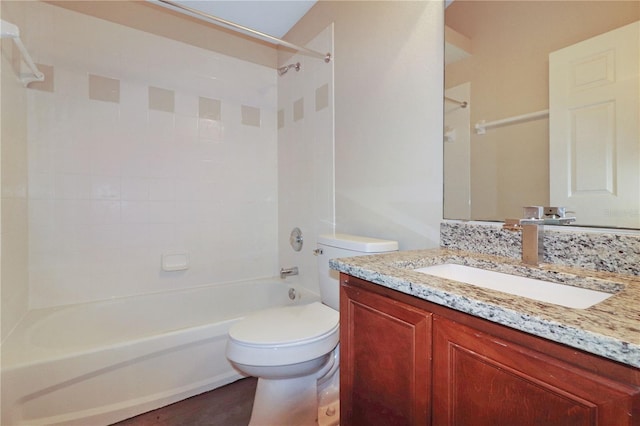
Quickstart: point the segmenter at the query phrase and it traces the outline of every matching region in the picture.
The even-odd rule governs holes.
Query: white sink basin
[[[592,290],[535,279],[523,277],[456,264],[441,264],[417,269],[415,271],[480,287],[495,290],[514,295],[572,308],[584,309],[601,302],[614,295],[606,292]]]

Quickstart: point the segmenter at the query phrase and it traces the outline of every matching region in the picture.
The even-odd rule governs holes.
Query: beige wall
[[[472,40],[472,57],[447,66],[445,87],[451,87],[471,81],[471,125],[483,119],[489,121],[541,110],[548,109],[548,56],[550,52],[639,19],[640,3],[631,1],[557,1],[456,1],[446,10],[445,23]],[[472,219],[503,220],[508,217],[519,217],[522,205],[548,205],[548,119],[543,119],[526,123],[488,130],[486,135],[471,134],[471,158]]]
[[[332,21],[335,29],[335,111],[336,227],[338,231],[399,240],[401,249],[425,248],[439,245],[439,223],[442,217],[442,88],[443,41],[442,2],[402,1],[321,1],[287,34],[286,39],[302,44]]]
[[[26,90],[18,80],[15,71],[18,54],[11,39],[2,39],[2,60],[0,75],[1,111],[0,115],[1,175],[1,291],[1,341],[5,338],[22,316],[26,313],[28,305],[28,260],[27,189],[27,117]],[[10,22],[21,24],[23,16],[7,2],[2,2],[2,18]]]

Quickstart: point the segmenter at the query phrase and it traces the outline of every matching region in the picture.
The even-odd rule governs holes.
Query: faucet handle
[[[566,207],[544,207],[544,215],[555,219],[558,218],[564,218],[566,215]]]
[[[544,217],[544,212],[545,208],[542,206],[526,206],[524,207],[523,208],[523,218],[526,219],[543,219]]]
[[[546,224],[559,225],[568,225],[576,221],[576,216],[567,216],[566,213],[575,213],[570,211],[567,211],[566,207],[544,207],[544,212],[545,216],[544,219]]]

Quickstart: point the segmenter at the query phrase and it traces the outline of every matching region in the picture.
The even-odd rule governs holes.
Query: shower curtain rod
[[[534,112],[511,117],[493,121],[487,122],[484,120],[477,122],[474,127],[475,127],[476,133],[481,135],[486,133],[486,129],[505,125],[524,122],[549,117],[549,109]]]
[[[167,0],[157,0],[158,2],[163,3],[172,7],[184,10],[190,13],[214,22],[228,26],[241,31],[267,39],[275,43],[295,50],[301,53],[318,58],[323,59],[326,63],[330,62],[332,57],[330,53],[322,53],[294,44],[273,36],[233,22],[218,17],[184,5]]]
[[[445,96],[444,95],[444,99],[453,103],[459,104],[458,105],[462,108],[466,108],[468,104],[468,102],[466,101],[461,101]]]

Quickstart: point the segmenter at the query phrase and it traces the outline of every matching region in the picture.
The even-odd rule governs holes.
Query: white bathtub
[[[30,311],[2,346],[2,426],[59,424],[72,425],[106,425],[180,400],[229,383],[241,377],[229,364],[225,356],[226,337],[229,326],[250,312],[271,307],[317,300],[317,296],[307,292],[292,302],[288,296],[289,286],[277,278],[212,286],[175,292],[170,292],[55,308]]]

